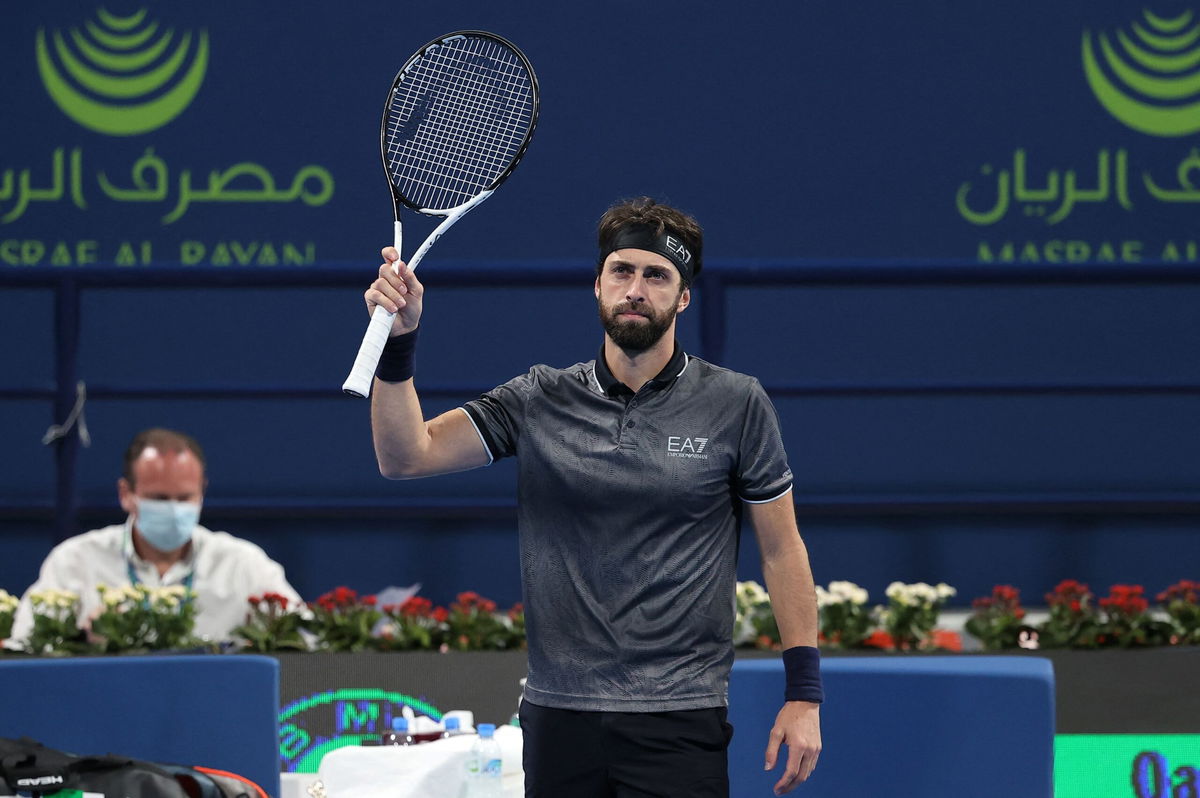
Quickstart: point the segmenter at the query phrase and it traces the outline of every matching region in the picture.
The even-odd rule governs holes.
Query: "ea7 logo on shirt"
[[[669,436],[667,446],[667,457],[680,457],[700,459],[707,459],[708,455],[703,453],[710,438],[704,437],[693,437]]]

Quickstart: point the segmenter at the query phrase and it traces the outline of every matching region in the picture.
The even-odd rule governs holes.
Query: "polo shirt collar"
[[[612,373],[606,362],[604,345],[602,344],[595,362],[595,376],[597,383],[601,390],[606,396],[613,397],[625,394],[632,395],[634,391],[619,381]],[[667,386],[683,372],[687,365],[688,358],[676,339],[672,356],[668,362],[655,378],[649,381],[648,385],[656,390]]]

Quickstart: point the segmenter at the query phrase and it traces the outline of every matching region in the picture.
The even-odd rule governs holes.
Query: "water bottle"
[[[502,757],[500,747],[494,736],[495,728],[494,724],[478,724],[478,736],[467,760],[467,798],[503,798],[501,775]]]
[[[441,734],[442,739],[458,736],[465,733],[461,728],[460,718],[456,717],[449,717],[444,719],[444,729]]]
[[[382,734],[381,745],[386,745],[401,746],[414,744],[414,740],[412,736],[409,732],[408,723],[408,718],[404,717],[397,717],[392,719],[392,731]]]

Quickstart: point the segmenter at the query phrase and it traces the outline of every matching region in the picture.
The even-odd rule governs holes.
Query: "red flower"
[[[1015,603],[1019,601],[1019,590],[1009,585],[996,585],[993,590],[993,597],[998,601]]]
[[[943,649],[956,652],[961,652],[963,645],[961,636],[957,633],[949,630],[935,629],[932,634],[932,643],[937,648]]]
[[[289,605],[289,599],[285,596],[281,594],[273,592],[268,592],[263,595],[261,600],[271,606],[286,610]]]
[[[377,597],[373,595],[364,596],[360,602],[367,606],[375,606],[377,603]]]
[[[1189,580],[1183,580],[1169,587],[1157,596],[1157,600],[1164,603],[1175,601],[1181,601],[1190,604],[1200,603],[1200,583]]]
[[[1073,613],[1079,613],[1083,611],[1083,607],[1092,597],[1088,586],[1075,580],[1063,580],[1052,593],[1048,593],[1045,597],[1048,605],[1052,607],[1059,606],[1067,607]]]
[[[449,616],[449,612],[443,607],[436,607],[432,612],[432,616],[437,623],[442,623],[446,622]]]
[[[416,617],[425,616],[429,614],[433,606],[430,600],[417,596],[413,596],[404,602],[399,609],[400,613],[409,617]]]
[[[862,642],[865,646],[883,649],[889,649],[894,648],[894,641],[888,633],[882,630],[876,630]]]
[[[1143,597],[1144,589],[1141,585],[1115,585],[1110,588],[1110,595],[1099,600],[1102,607],[1129,615],[1140,615],[1148,610],[1148,601]]]

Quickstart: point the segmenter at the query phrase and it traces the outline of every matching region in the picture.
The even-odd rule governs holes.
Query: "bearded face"
[[[677,314],[677,305],[673,304],[661,311],[656,311],[642,303],[635,303],[625,300],[612,305],[607,305],[601,296],[598,300],[599,317],[606,332],[616,345],[627,352],[640,352],[648,350],[659,341],[670,327]]]

